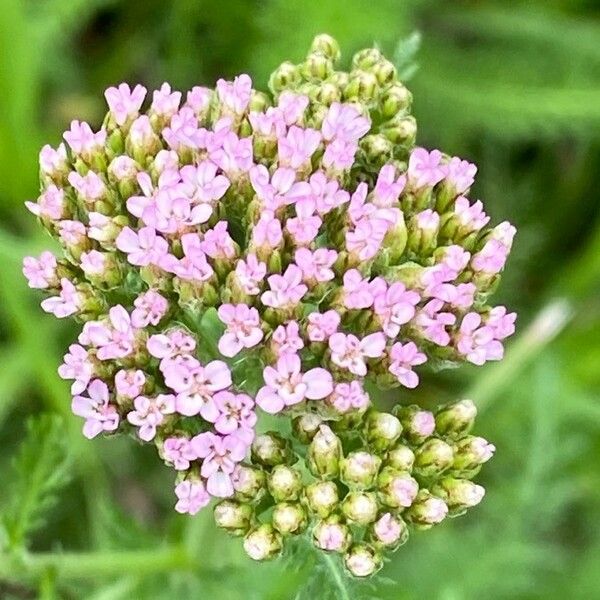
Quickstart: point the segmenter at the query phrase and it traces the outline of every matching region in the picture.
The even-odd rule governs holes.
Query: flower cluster
[[[109,111],[98,132],[85,122],[73,121],[57,149],[45,145],[40,154],[42,191],[38,201],[25,203],[63,248],[61,259],[48,252],[24,260],[23,271],[31,287],[47,292],[41,308],[59,318],[72,316],[84,326],[59,367],[59,376],[72,381],[72,412],[84,419],[83,434],[90,439],[102,433],[129,432],[156,446],[163,461],[177,471],[176,511],[193,514],[215,498],[237,498],[246,472],[241,466],[250,455],[267,451],[256,430],[260,412],[319,421],[319,432],[303,438],[310,468],[320,476],[316,447],[329,440],[338,448],[355,429],[365,432],[365,449],[338,458],[342,485],[367,463],[377,464],[377,490],[345,502],[336,518],[359,522],[351,516],[358,507],[379,503],[394,465],[386,454],[391,446],[373,444],[381,427],[366,386],[416,388],[421,365],[440,366],[467,361],[477,365],[503,358],[503,340],[514,332],[515,314],[487,304],[511,249],[515,228],[506,222],[492,228],[480,202],[467,198],[477,168],[465,160],[414,146],[417,125],[410,114],[411,94],[397,78],[394,66],[373,48],[355,54],[350,73],[336,69],[340,49],[330,36],[317,36],[304,63],[283,63],[269,78],[270,94],[254,90],[249,75],[218,81],[215,89],[196,86],[184,95],[165,83],[148,98],[145,87],[122,84],[105,91]],[[406,513],[414,523],[426,524],[428,511],[444,512],[442,498],[452,497],[456,468],[448,466],[451,479],[436,480],[437,500],[430,499],[431,485],[403,469],[420,500]],[[415,448],[416,464],[432,453],[461,453],[437,436],[425,449]],[[266,526],[246,539],[245,548],[254,559],[272,555],[261,546]],[[393,509],[382,515],[372,536],[404,528]],[[345,562],[352,573],[361,574],[360,557],[372,550],[361,547]],[[272,493],[274,469],[256,481],[278,503],[285,502]],[[280,510],[283,521],[304,510],[297,506]],[[217,521],[226,523],[230,504],[220,504]]]
[[[234,535],[244,535],[244,548],[253,559],[263,560],[278,554],[286,538],[310,531],[313,543],[319,550],[342,554],[346,568],[351,574],[361,577],[373,574],[381,566],[384,553],[394,551],[408,539],[409,528],[428,529],[446,518],[459,515],[480,502],[486,490],[470,480],[492,456],[496,448],[484,439],[469,434],[476,414],[475,405],[468,399],[454,404],[442,407],[435,414],[415,406],[397,406],[391,414],[370,409],[349,438],[349,422],[337,421],[327,422],[312,413],[296,417],[293,423],[294,435],[298,443],[307,444],[303,459],[310,474],[305,474],[288,440],[273,432],[257,435],[252,445],[251,461],[237,466],[233,472],[235,497],[218,502],[214,510],[217,525]]]

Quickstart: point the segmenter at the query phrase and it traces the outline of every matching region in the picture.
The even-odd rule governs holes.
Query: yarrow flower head
[[[468,400],[429,411],[414,406],[410,395],[426,369],[468,362],[478,365],[503,358],[504,340],[515,331],[515,313],[487,304],[511,250],[515,229],[507,222],[492,228],[481,201],[468,199],[477,168],[461,158],[415,146],[416,124],[410,113],[411,97],[390,63],[374,48],[355,54],[350,73],[338,69],[339,50],[336,41],[323,34],[315,39],[304,63],[284,63],[270,76],[268,93],[255,90],[248,74],[182,93],[165,84],[149,94],[144,86],[121,83],[105,91],[109,111],[100,129],[75,120],[56,149],[45,145],[40,154],[41,195],[26,206],[63,248],[62,258],[47,252],[24,259],[23,272],[30,286],[44,291],[43,309],[59,318],[72,317],[82,324],[77,342],[70,346],[58,373],[72,382],[72,408],[87,438],[127,433],[156,447],[158,456],[175,471],[174,510],[193,515],[216,498],[216,525],[244,538],[244,548],[252,559],[263,560],[279,554],[287,538],[308,530],[318,549],[341,554],[346,569],[355,576],[369,576],[382,565],[382,555],[405,542],[410,528],[426,529],[479,503],[485,491],[470,480],[495,451],[485,439],[469,435],[477,411]],[[376,410],[372,390],[377,388],[399,388],[398,405],[390,414]],[[264,413],[291,420],[295,443],[281,434],[262,430]]]

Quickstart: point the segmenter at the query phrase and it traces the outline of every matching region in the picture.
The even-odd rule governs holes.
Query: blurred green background
[[[0,5],[0,504],[16,538],[26,540],[30,552],[16,557],[0,552],[0,598],[133,599],[220,599],[367,598],[460,600],[474,598],[600,598],[600,146],[600,5],[594,0],[492,0],[441,2],[422,0],[221,0],[195,0],[127,2],[119,0],[1,0]],[[479,478],[489,491],[482,506],[429,532],[418,534],[396,553],[379,578],[367,584],[338,583],[313,553],[300,549],[297,556],[266,565],[249,564],[237,542],[214,530],[209,513],[191,519],[172,512],[172,475],[157,462],[154,452],[127,439],[85,441],[78,422],[69,412],[68,385],[58,379],[56,368],[76,329],[43,314],[19,273],[22,255],[36,253],[47,243],[22,205],[37,192],[37,152],[44,142],[56,144],[72,117],[99,124],[104,112],[103,89],[121,81],[142,82],[149,88],[167,80],[180,89],[247,71],[261,90],[271,70],[285,59],[300,60],[314,35],[322,31],[338,37],[346,58],[376,41],[390,56],[399,40],[419,31],[422,38],[417,70],[409,81],[419,126],[418,142],[475,161],[481,168],[472,195],[483,199],[495,222],[508,218],[520,230],[497,300],[519,311],[518,331],[503,363],[429,376],[413,398],[426,404],[464,397],[474,398],[482,413],[477,431],[497,444],[497,454]],[[34,423],[26,434],[28,416],[55,413]]]

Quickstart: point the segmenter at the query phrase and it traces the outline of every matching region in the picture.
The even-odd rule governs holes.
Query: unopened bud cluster
[[[457,408],[438,414],[434,436],[429,415],[408,407],[391,416],[373,411],[365,382],[381,388],[418,386],[420,365],[442,366],[467,361],[478,365],[503,357],[503,340],[514,332],[515,313],[487,304],[510,252],[515,228],[506,222],[492,228],[480,202],[467,199],[477,167],[457,157],[414,147],[416,127],[410,112],[411,94],[397,78],[394,66],[373,48],[355,54],[350,72],[338,70],[339,49],[332,37],[317,36],[304,63],[283,63],[269,78],[270,93],[256,91],[248,74],[217,82],[215,89],[196,86],[184,95],[164,83],[146,103],[146,88],[122,84],[105,91],[109,111],[97,132],[85,122],[73,121],[57,149],[45,145],[40,154],[42,195],[27,206],[62,247],[61,258],[47,252],[25,259],[23,269],[30,286],[47,292],[41,308],[59,318],[72,317],[84,325],[58,372],[72,383],[72,411],[83,419],[86,438],[123,431],[155,445],[161,459],[176,471],[176,511],[195,514],[213,498],[224,499],[214,513],[219,526],[246,536],[244,547],[257,560],[277,554],[283,537],[301,532],[317,514],[321,521],[314,538],[348,551],[345,564],[355,575],[367,574],[366,563],[377,564],[382,539],[404,539],[404,521],[427,527],[432,514],[462,510],[480,492],[462,480],[479,468],[470,458],[478,439],[456,436]],[[290,439],[256,434],[261,411],[289,418],[306,468],[296,470]],[[399,485],[417,490],[411,506],[389,504]],[[260,502],[274,502],[268,522],[257,524]],[[348,447],[344,435],[359,431],[362,446]],[[371,527],[363,541],[357,542],[353,527]],[[302,474],[308,468],[316,480],[309,485]]]

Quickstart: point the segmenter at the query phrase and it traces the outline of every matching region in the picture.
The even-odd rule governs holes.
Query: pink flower
[[[87,389],[87,396],[82,396],[78,395],[73,398],[71,407],[74,414],[85,419],[83,429],[83,433],[86,438],[91,439],[95,437],[103,431],[114,431],[118,428],[119,422],[119,415],[115,407],[109,403],[109,394],[107,385],[101,380],[95,379],[89,385]]]
[[[166,240],[156,233],[156,230],[151,227],[143,227],[137,233],[129,227],[124,227],[116,239],[116,244],[117,248],[128,255],[127,259],[130,264],[138,266],[160,265],[164,258],[168,253],[168,244]]]
[[[71,389],[71,394],[80,394],[86,389],[90,380],[94,373],[94,368],[86,349],[76,343],[69,346],[69,352],[63,357],[63,362],[58,369],[58,373],[61,378],[67,380],[74,380]]]
[[[218,345],[219,350],[225,357],[232,357],[239,353],[243,348],[251,348],[257,345],[262,339],[264,334],[260,326],[261,322],[257,309],[248,307],[246,304],[223,304],[218,309],[218,315],[220,320],[227,325],[226,331],[219,340]]]
[[[265,263],[259,261],[254,254],[248,254],[245,259],[239,259],[236,264],[235,274],[238,282],[244,293],[251,295],[257,295],[260,291],[260,286],[266,274],[266,267]]]
[[[478,231],[484,227],[488,223],[490,219],[483,210],[483,205],[481,201],[477,201],[470,205],[469,200],[463,196],[458,196],[455,202],[454,212],[461,227],[468,233]]]
[[[378,541],[389,546],[396,543],[400,540],[403,531],[399,521],[389,512],[383,515],[378,519],[373,528]]]
[[[308,96],[291,92],[286,90],[281,93],[278,98],[277,109],[282,118],[285,125],[289,126],[297,124],[301,121],[309,102]]]
[[[164,394],[160,394],[152,399],[144,396],[138,396],[134,401],[134,410],[127,414],[127,420],[133,425],[138,427],[138,435],[142,440],[147,441],[154,439],[158,427],[163,423],[165,415],[173,414],[175,411],[175,399],[173,395]]]
[[[204,237],[200,245],[201,250],[207,255],[214,259],[230,259],[235,257],[236,253],[234,242],[227,231],[228,225],[227,221],[219,221],[213,228],[205,232]]]
[[[67,154],[65,145],[62,143],[55,149],[47,144],[42,147],[39,156],[39,161],[40,169],[43,173],[52,177],[55,174],[68,168],[67,161]]]
[[[210,432],[204,432],[191,439],[191,446],[197,457],[202,459],[201,476],[207,479],[207,490],[213,497],[231,497],[234,492],[231,477],[236,464],[243,460],[247,451],[247,447],[241,439],[235,435],[218,436]]]
[[[25,205],[31,213],[39,217],[44,217],[53,221],[57,221],[63,218],[65,211],[64,190],[51,183],[40,196],[37,202],[26,201]]]
[[[136,116],[141,107],[146,95],[147,90],[141,85],[136,85],[132,91],[129,85],[125,83],[121,83],[118,87],[111,87],[106,90],[104,95],[110,110],[115,119],[115,122],[119,125],[124,125],[127,120]]]
[[[69,145],[74,153],[87,157],[97,150],[100,150],[106,141],[106,131],[103,129],[96,133],[93,132],[88,123],[73,120],[70,126],[70,130],[63,134],[64,139]]]
[[[22,271],[27,280],[30,288],[43,289],[56,286],[58,282],[56,271],[57,265],[56,257],[50,251],[45,251],[37,258],[31,256],[23,258],[23,266]]]
[[[175,406],[178,413],[187,416],[193,416],[200,414],[206,421],[213,422],[217,419],[219,414],[213,399],[214,394],[229,387],[232,383],[231,374],[228,367],[224,362],[216,360],[211,362],[204,366],[193,362],[191,367],[175,363],[169,364],[164,372],[165,382],[167,386],[174,390],[177,394]]]
[[[105,272],[107,260],[107,254],[99,252],[95,250],[90,250],[92,251],[82,253],[80,258],[81,262],[81,268],[87,277],[93,277],[101,275]]]
[[[216,163],[228,176],[238,176],[240,172],[246,173],[252,167],[253,161],[252,137],[239,138],[234,132],[229,132],[224,137],[222,146],[211,152],[210,153],[210,159]]]
[[[277,355],[280,356],[285,353],[295,354],[304,347],[304,343],[300,335],[300,328],[297,321],[291,320],[287,324],[278,326],[273,333],[271,341],[271,345]]]
[[[315,202],[316,210],[320,215],[325,215],[333,209],[346,203],[350,197],[349,193],[339,187],[339,183],[336,179],[328,180],[327,176],[321,171],[317,171],[311,175],[309,181],[298,182],[287,194],[288,199],[291,197],[294,201],[305,200],[310,200]]]
[[[292,125],[285,136],[278,139],[278,150],[280,166],[288,166],[296,170],[306,165],[320,144],[321,139],[321,135],[318,131],[309,128],[305,129]]]
[[[298,304],[308,289],[306,285],[302,283],[302,272],[299,267],[294,264],[290,264],[287,268],[283,275],[276,274],[269,276],[267,280],[271,290],[264,292],[261,296],[261,300],[264,305],[274,308],[285,308],[292,307]]]
[[[370,124],[369,119],[365,117],[352,105],[335,102],[331,105],[326,115],[321,128],[324,140],[330,141],[336,138],[340,138],[347,141],[356,142],[368,132],[370,128]]]
[[[181,329],[175,329],[165,334],[158,334],[150,336],[146,344],[148,351],[153,357],[161,359],[172,358],[179,355],[192,353],[196,347],[196,342],[194,338],[185,331]]]
[[[470,163],[466,160],[462,160],[458,157],[453,157],[446,166],[446,181],[452,185],[456,193],[462,194],[470,188],[474,181],[475,176],[477,172],[477,168],[475,164]]]
[[[80,249],[86,246],[86,228],[80,221],[67,220],[63,220],[58,223],[59,240],[68,248],[76,248]]]
[[[293,169],[281,167],[276,169],[271,176],[265,165],[254,165],[249,173],[251,184],[262,204],[268,210],[275,211],[282,206],[291,203],[287,193],[293,198],[300,185],[295,183],[296,173]]]
[[[355,141],[346,140],[342,138],[336,138],[326,146],[322,161],[324,166],[328,169],[332,169],[335,171],[342,171],[353,166],[355,156],[358,149],[358,145]]]
[[[161,294],[156,291],[151,289],[137,297],[134,302],[135,308],[131,315],[131,321],[133,326],[140,329],[146,327],[150,324],[156,326],[168,311],[169,305],[167,300]]]
[[[50,297],[42,301],[41,306],[45,312],[54,314],[58,318],[64,318],[77,313],[83,304],[83,298],[74,285],[68,278],[62,278],[60,281],[61,288],[59,296]]]
[[[397,377],[398,381],[404,386],[411,389],[417,387],[419,381],[419,377],[411,368],[424,363],[427,361],[425,354],[421,353],[413,342],[409,342],[404,344],[398,342],[391,347],[389,354],[391,363],[389,369],[390,372]]]
[[[114,158],[107,167],[108,174],[118,181],[123,181],[128,179],[132,180],[135,179],[138,173],[138,166],[135,160],[130,157],[125,155],[121,155]]]
[[[265,386],[260,389],[256,397],[256,403],[266,412],[273,414],[280,412],[285,408],[301,402],[305,399],[314,400],[322,399],[328,396],[333,390],[333,379],[329,372],[321,368],[312,369],[305,373],[301,373],[301,361],[297,355],[289,354],[283,354],[279,358],[275,367],[267,366],[263,372]]]
[[[396,179],[394,166],[390,163],[382,167],[379,173],[373,193],[373,204],[381,208],[387,208],[392,206],[398,202],[399,196],[403,190],[406,184],[406,175],[401,175]]]
[[[212,277],[214,272],[211,266],[208,262],[205,254],[201,247],[201,242],[198,234],[192,233],[181,235],[181,243],[184,254],[183,258],[175,262],[172,266],[163,262],[165,269],[175,273],[179,278],[194,281],[202,282],[207,281]]]
[[[474,302],[474,295],[476,291],[476,286],[472,283],[463,283],[456,285],[449,283],[443,283],[432,287],[428,291],[428,295],[441,300],[455,307],[465,309],[471,307]]]
[[[503,269],[509,253],[509,249],[501,242],[492,238],[487,241],[482,249],[478,253],[474,254],[471,263],[472,268],[477,272],[493,275],[498,273]]]
[[[153,99],[151,107],[151,111],[160,116],[166,117],[170,117],[177,112],[181,99],[181,92],[171,90],[171,86],[166,82],[162,84],[161,89],[153,91]]]
[[[328,281],[334,279],[335,274],[331,267],[332,267],[338,257],[338,253],[334,250],[322,248],[312,251],[305,248],[300,248],[295,251],[294,258],[296,263],[303,273],[303,280],[310,285]]]
[[[313,342],[324,342],[337,331],[341,320],[340,315],[334,310],[329,310],[324,313],[313,312],[308,315],[308,319],[307,332],[309,340]]]
[[[446,327],[452,325],[456,322],[456,316],[448,312],[440,312],[445,302],[435,299],[427,303],[417,314],[415,319],[415,323],[421,330],[424,337],[434,343],[441,346],[447,346],[450,342],[450,336],[446,330]]]
[[[388,229],[388,224],[385,220],[374,218],[362,218],[356,225],[354,229],[346,232],[346,249],[360,261],[372,260],[379,251]]]
[[[190,462],[196,459],[196,455],[191,446],[189,438],[183,437],[170,437],[164,440],[162,448],[162,455],[165,461],[177,470],[187,470],[190,466]]]
[[[170,148],[177,151],[181,150],[182,148],[197,149],[203,145],[204,137],[204,131],[199,128],[196,114],[190,107],[183,107],[179,111],[172,115],[168,126],[162,130],[162,135]]]
[[[322,220],[315,212],[316,207],[314,200],[302,199],[296,202],[295,207],[296,217],[287,219],[286,224],[286,229],[292,237],[294,244],[300,246],[310,244],[316,237],[322,224]]]
[[[352,381],[348,383],[337,383],[331,395],[328,399],[328,403],[332,405],[340,414],[344,414],[355,409],[359,411],[365,409],[369,404],[370,400],[369,396],[364,390],[360,381]]]
[[[367,374],[366,358],[378,358],[384,355],[386,342],[385,335],[381,332],[377,332],[360,339],[353,334],[335,333],[329,339],[329,347],[331,351],[331,359],[333,363],[342,368],[347,369],[352,373],[356,375],[363,376]]]
[[[206,219],[198,221],[202,223],[209,218],[212,213],[212,205],[224,196],[230,185],[229,180],[222,174],[217,175],[217,166],[209,160],[203,160],[198,166],[190,165],[186,165],[179,171],[186,195],[191,201],[193,205],[199,207],[204,206],[206,210]]]
[[[134,351],[135,335],[129,315],[123,306],[117,305],[109,309],[109,322],[91,321],[86,322],[79,337],[80,343],[98,348],[97,355],[98,360],[110,360],[130,355]]]
[[[248,114],[248,119],[252,127],[254,138],[263,137],[269,140],[275,140],[280,136],[285,135],[286,127],[281,111],[270,106],[265,113],[262,113],[253,111]]]
[[[374,309],[381,321],[383,330],[388,337],[393,338],[399,334],[401,326],[409,322],[415,316],[415,306],[420,302],[420,295],[414,291],[406,290],[405,285],[397,281],[389,287],[386,292],[377,296],[374,301]]]
[[[195,515],[210,502],[210,497],[201,481],[188,479],[176,484],[175,491],[178,500],[175,506],[175,510],[180,513],[185,514]]]
[[[281,226],[281,222],[277,219],[272,211],[265,210],[261,215],[259,219],[253,228],[252,233],[251,246],[260,249],[274,249],[281,245],[283,238]]]
[[[374,297],[368,279],[363,278],[360,272],[356,269],[350,269],[344,274],[343,281],[343,288],[344,294],[343,298],[344,306],[349,309],[362,309],[371,307],[374,301]]]
[[[246,110],[250,101],[252,89],[252,81],[248,74],[242,74],[234,78],[234,82],[230,82],[223,79],[219,79],[216,84],[216,90],[220,101],[227,110],[237,115],[242,115]]]
[[[496,306],[490,310],[489,314],[486,320],[486,325],[490,327],[494,330],[494,337],[498,340],[502,340],[513,334],[515,330],[516,313],[507,313],[507,309],[503,306]]]
[[[210,101],[213,93],[211,89],[209,88],[199,86],[195,86],[187,92],[186,101],[186,106],[189,106],[197,115],[204,114],[209,107]]]
[[[118,395],[129,399],[133,399],[139,396],[142,392],[143,387],[146,381],[146,376],[144,372],[138,369],[139,370],[119,370],[115,376],[115,389]]]
[[[446,171],[445,167],[441,163],[442,155],[439,150],[433,150],[430,152],[422,148],[415,148],[410,155],[408,167],[408,177],[414,188],[421,188],[425,186],[433,187],[445,177]]]
[[[482,321],[481,316],[477,313],[472,312],[465,315],[462,320],[457,338],[456,347],[459,353],[466,357],[469,362],[478,365],[482,365],[489,360],[500,360],[503,356],[503,348],[502,343],[494,338],[495,333],[494,328],[490,326],[482,325]]]
[[[425,209],[427,210],[422,211],[415,215],[416,223],[419,229],[429,232],[437,232],[440,224],[440,215],[436,212],[430,209]]]
[[[215,428],[218,433],[226,435],[235,433],[243,440],[249,433],[249,438],[248,443],[251,443],[254,436],[253,432],[257,419],[254,409],[254,402],[252,398],[245,394],[237,394],[227,391],[222,391],[215,394],[214,399],[219,415],[214,424]]]

